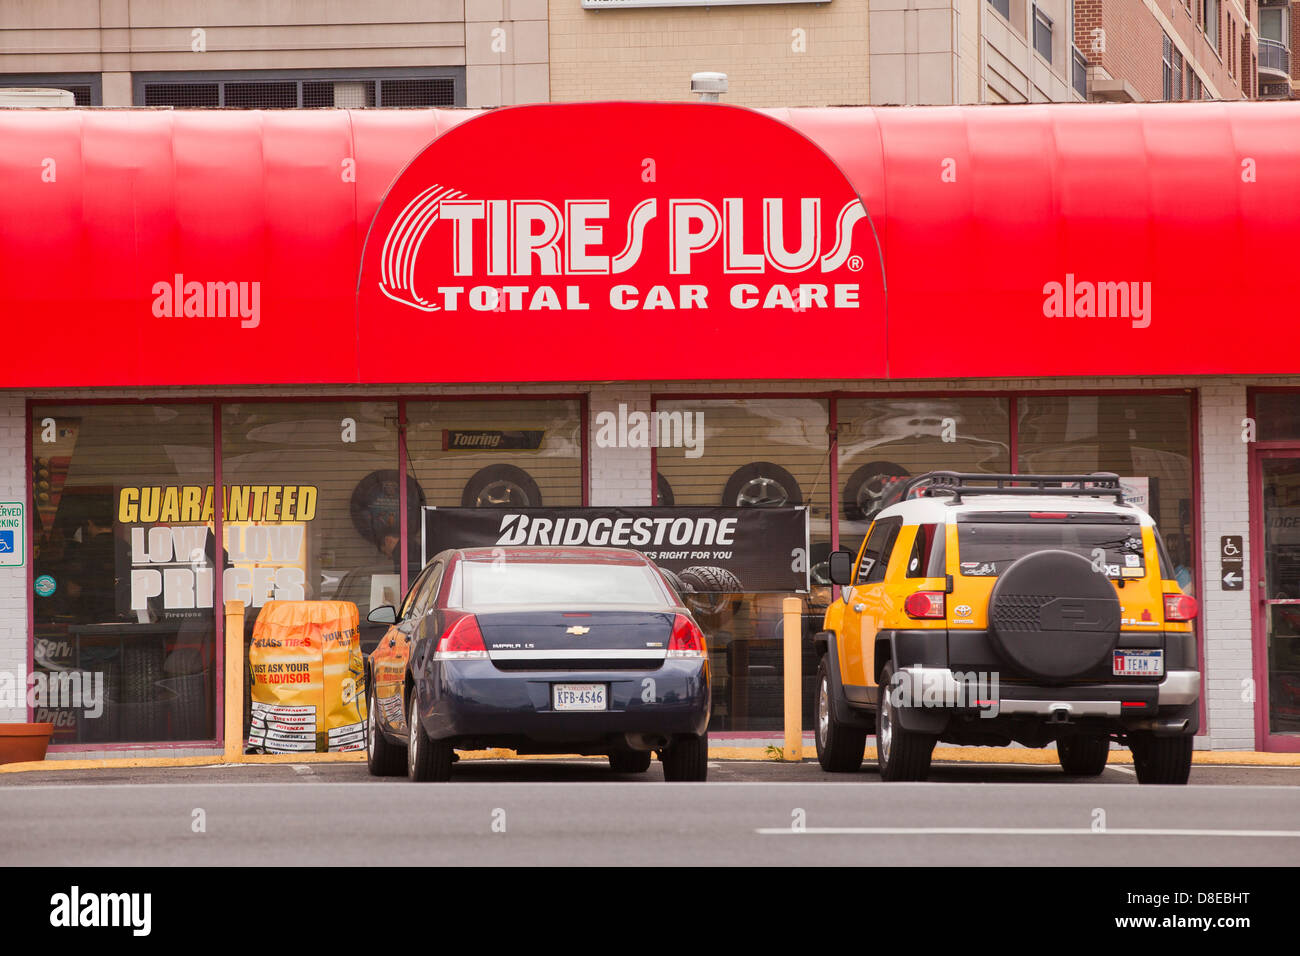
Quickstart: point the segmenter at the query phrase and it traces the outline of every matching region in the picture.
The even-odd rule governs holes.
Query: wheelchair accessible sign
[[[25,530],[24,504],[20,502],[0,502],[0,568],[9,567],[22,567],[25,563],[26,550],[24,536]]]

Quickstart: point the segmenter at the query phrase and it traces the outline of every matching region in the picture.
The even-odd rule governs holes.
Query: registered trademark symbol
[[[850,270],[855,272],[860,271],[863,267],[863,260],[861,256],[853,255],[847,261],[847,265]]]

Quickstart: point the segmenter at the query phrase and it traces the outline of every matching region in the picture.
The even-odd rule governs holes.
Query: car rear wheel
[[[1188,781],[1192,762],[1193,740],[1191,735],[1172,737],[1157,737],[1148,733],[1129,734],[1129,744],[1133,754],[1135,773],[1140,784],[1185,785]]]
[[[378,725],[377,709],[374,694],[373,682],[368,681],[367,692],[367,718],[366,722],[367,744],[367,762],[370,775],[382,777],[401,776],[406,772],[407,750],[389,741]]]
[[[651,763],[652,755],[650,751],[619,751],[608,755],[609,763],[612,770],[617,773],[642,773],[647,771]]]
[[[1066,774],[1085,776],[1097,776],[1104,771],[1108,759],[1110,742],[1108,737],[1093,735],[1079,735],[1061,738],[1057,742],[1058,761]]]
[[[927,779],[936,740],[935,736],[907,730],[899,724],[897,711],[890,693],[893,675],[893,664],[886,664],[880,679],[876,734],[878,766],[882,779],[889,782],[910,781],[923,781]]]
[[[665,780],[672,782],[701,782],[707,779],[708,738],[707,732],[701,735],[677,738],[660,756],[663,767]]]
[[[410,693],[409,721],[410,734],[407,752],[407,767],[409,779],[418,782],[450,780],[453,754],[453,749],[448,742],[432,740],[425,734],[419,721],[418,692],[413,684]]]
[[[835,773],[855,772],[859,770],[864,758],[866,730],[850,727],[836,721],[831,706],[829,680],[829,664],[827,656],[823,655],[820,661],[817,674],[817,691],[815,741],[818,760],[824,771]]]

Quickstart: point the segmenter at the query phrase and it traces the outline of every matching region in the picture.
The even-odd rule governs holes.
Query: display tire
[[[517,466],[505,464],[495,464],[481,469],[474,474],[467,483],[462,494],[462,507],[541,507],[543,502],[539,487],[530,474]]]
[[[880,460],[868,463],[856,469],[849,478],[844,488],[842,499],[845,518],[851,521],[867,520],[885,505],[884,499],[892,484],[888,479],[910,476],[910,472],[905,468],[893,462]]]
[[[725,484],[721,502],[724,507],[771,507],[799,505],[803,503],[801,490],[797,481],[788,470],[772,462],[758,461],[746,465],[736,470]]]
[[[675,498],[671,484],[662,473],[656,471],[656,506],[665,507],[673,507],[675,504]]]
[[[701,621],[711,628],[719,627],[732,617],[740,603],[739,595],[743,590],[742,582],[731,572],[724,568],[705,566],[691,566],[676,575],[680,591],[686,604]]]

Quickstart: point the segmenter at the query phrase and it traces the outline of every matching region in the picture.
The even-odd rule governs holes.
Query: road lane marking
[[[755,832],[761,835],[1004,835],[1045,836],[1090,835],[1221,837],[1281,838],[1300,838],[1300,830],[1232,830],[1198,829],[1112,828],[1096,830],[1086,827],[1082,828],[966,827],[810,827],[798,830],[787,827],[759,828]]]
[[[1132,776],[1136,775],[1135,770],[1129,767],[1114,765],[1106,767],[1106,769]]]

